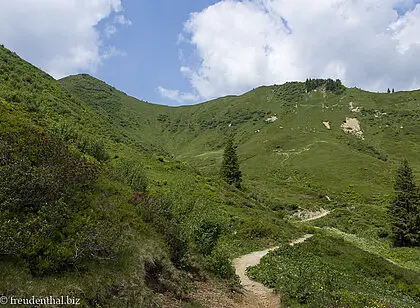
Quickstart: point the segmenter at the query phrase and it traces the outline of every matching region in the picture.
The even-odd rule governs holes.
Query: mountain
[[[231,261],[233,257],[279,244],[280,252],[272,253],[250,272],[252,277],[281,292],[285,304],[292,307],[333,306],[333,302],[349,307],[390,305],[413,308],[420,300],[420,248],[392,247],[387,206],[391,200],[395,167],[405,157],[410,163],[417,178],[420,174],[420,90],[385,94],[346,88],[336,92],[331,86],[332,81],[322,82],[313,89],[308,87],[309,81],[261,87],[239,96],[229,96],[192,106],[173,107],[157,105],[138,100],[87,74],[70,76],[57,81],[5,48],[0,46],[0,282],[0,293],[10,297],[53,296],[70,295],[79,298],[84,307],[190,307],[215,306],[207,299],[213,292],[229,297],[240,288]],[[236,189],[223,182],[218,175],[226,138],[234,133],[243,181],[243,190]],[[316,234],[304,243],[292,247],[286,244],[306,233]],[[316,220],[301,221],[301,217],[313,217],[327,210],[329,214]],[[241,296],[234,298],[240,307]],[[283,273],[288,277],[284,280],[278,279]]]
[[[389,192],[392,187],[392,179],[395,163],[404,158],[410,159],[417,173],[420,167],[418,159],[420,127],[420,91],[398,92],[393,94],[371,93],[357,89],[347,89],[341,96],[323,90],[306,93],[304,84],[296,82],[277,86],[261,87],[238,97],[227,97],[193,106],[179,107],[167,107],[148,104],[133,99],[121,93],[121,97],[118,101],[105,91],[96,98],[93,93],[95,88],[88,80],[95,82],[96,88],[104,84],[84,75],[67,77],[60,81],[71,93],[100,111],[111,110],[109,101],[120,102],[121,107],[112,107],[111,116],[116,125],[121,124],[126,118],[132,135],[140,142],[147,141],[159,145],[176,158],[187,161],[207,174],[216,175],[221,159],[226,134],[230,131],[235,132],[242,167],[250,186],[259,186],[259,191],[268,190],[267,196],[274,199],[278,196],[285,200],[284,195],[299,196],[299,202],[313,202],[313,194],[326,194],[330,196],[338,196],[350,186],[366,201],[371,201],[377,196]],[[312,187],[297,187],[292,178],[311,183]],[[356,126],[354,130],[342,128],[342,124]]]

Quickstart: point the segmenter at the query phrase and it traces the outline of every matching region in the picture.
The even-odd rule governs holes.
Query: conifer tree
[[[221,175],[224,180],[231,185],[233,184],[236,188],[241,188],[242,176],[241,172],[239,168],[239,164],[237,155],[236,151],[236,147],[234,144],[233,136],[231,134],[227,141],[226,147],[223,155],[223,159],[221,169]]]
[[[394,197],[390,205],[389,212],[392,223],[392,228],[394,244],[397,246],[420,246],[420,195],[419,188],[415,185],[412,170],[405,159],[397,170],[394,187],[395,193]]]
[[[395,91],[393,87],[392,89],[392,93],[396,92]]]
[[[391,92],[389,88],[387,89],[387,93],[390,93]]]

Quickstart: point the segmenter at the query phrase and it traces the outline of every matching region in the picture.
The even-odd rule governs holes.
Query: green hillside
[[[408,158],[418,175],[420,168],[418,157],[420,129],[420,91],[379,94],[366,92],[358,89],[349,89],[339,95],[323,91],[305,93],[304,83],[289,83],[279,86],[262,87],[238,97],[227,97],[193,106],[172,108],[147,104],[118,93],[118,100],[111,94],[112,88],[85,75],[68,77],[60,81],[69,91],[101,112],[112,109],[112,120],[119,123],[126,119],[131,119],[129,130],[138,140],[158,144],[169,154],[192,164],[206,174],[217,175],[226,135],[230,131],[236,132],[242,169],[247,183],[271,199],[289,200],[297,205],[304,202],[319,203],[313,196],[323,194],[336,199],[351,187],[363,200],[371,201],[379,195],[388,194],[392,187],[392,176],[395,165],[401,158]],[[341,127],[346,118],[358,118],[363,138],[344,133]],[[102,89],[102,94],[96,94],[92,82]],[[329,121],[330,131],[322,124]],[[274,116],[278,119],[272,122],[266,120]]]
[[[409,161],[418,180],[420,172],[420,91],[381,94],[352,89],[336,94],[321,87],[307,93],[304,82],[261,87],[239,96],[229,96],[193,106],[171,107],[157,105],[138,100],[86,74],[70,76],[57,81],[8,50],[0,46],[0,295],[20,297],[70,295],[81,299],[82,307],[203,307],[203,301],[194,297],[201,282],[209,283],[229,292],[240,289],[230,260],[242,254],[280,244],[281,250],[266,257],[261,265],[250,270],[255,278],[285,294],[284,303],[291,306],[334,307],[333,300],[339,298],[344,307],[395,307],[418,307],[420,300],[420,248],[392,247],[387,207],[392,197],[395,168],[403,157]],[[235,134],[244,188],[237,189],[226,184],[218,177],[225,143],[230,133]],[[331,210],[330,214],[316,221],[299,222],[299,215],[321,209]],[[289,241],[309,232],[318,235],[294,250],[284,248]],[[310,275],[321,278],[302,291],[302,280],[294,278],[311,266]],[[289,255],[293,260],[287,270],[288,280],[276,279],[283,274],[276,265]],[[347,278],[340,283],[332,282],[325,269],[342,273]],[[353,133],[343,131],[342,124],[354,127]],[[364,284],[356,289],[348,287],[362,280]],[[328,290],[321,296],[313,288]],[[329,122],[329,130],[322,122]]]

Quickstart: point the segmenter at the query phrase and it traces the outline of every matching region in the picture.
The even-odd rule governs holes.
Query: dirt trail
[[[271,251],[278,248],[278,246],[261,251],[255,252],[245,255],[233,260],[233,264],[235,268],[236,273],[239,277],[242,285],[245,291],[244,296],[245,297],[244,301],[245,307],[258,307],[277,308],[280,304],[280,300],[279,296],[270,289],[264,286],[263,284],[250,280],[246,274],[246,269],[251,266],[255,266],[259,264],[261,258]]]
[[[244,303],[239,307],[278,308],[280,305],[280,297],[272,290],[266,287],[263,284],[250,280],[246,274],[246,269],[251,266],[255,266],[259,264],[262,257],[263,257],[271,251],[277,249],[278,246],[261,251],[257,251],[240,257],[233,260],[233,264],[235,268],[236,273],[239,277],[242,285],[245,291]],[[300,238],[294,240],[289,243],[292,246],[301,243],[313,236],[312,234],[306,234]]]
[[[276,308],[280,307],[280,296],[271,289],[267,288],[263,284],[253,281],[245,274],[248,267],[255,266],[259,264],[262,257],[263,257],[270,252],[278,248],[278,246],[261,251],[257,251],[237,258],[233,260],[233,265],[244,289],[244,298],[242,303],[235,307],[248,308],[254,307],[257,308]],[[318,212],[313,213],[301,221],[311,221],[328,215],[330,211],[322,209]],[[293,240],[288,244],[292,246],[296,244],[302,243],[313,236],[312,234],[306,234],[299,238],[294,240]]]
[[[305,222],[315,220],[325,216],[329,214],[331,212],[328,210],[321,209],[321,210],[317,212],[313,212],[308,215],[309,216],[305,218],[300,221],[301,222]]]

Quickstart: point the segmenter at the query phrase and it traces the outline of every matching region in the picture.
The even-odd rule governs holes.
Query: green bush
[[[73,143],[80,151],[93,157],[102,162],[106,161],[110,159],[110,157],[105,148],[103,140],[98,139],[94,139],[82,133],[77,129],[73,123],[64,121],[54,124],[48,131],[49,135],[52,136],[57,137],[67,142]]]
[[[103,216],[100,209],[95,209],[96,213],[92,216],[93,210],[89,198],[94,188],[99,172],[98,168],[82,159],[78,154],[69,151],[63,142],[51,139],[33,130],[0,134],[0,254],[19,257],[29,268],[32,274],[39,275],[64,269],[72,264],[78,263],[85,257],[103,256],[113,252],[121,233],[115,220],[110,216]]]
[[[78,142],[78,146],[81,151],[92,156],[101,162],[109,160],[110,156],[109,155],[106,151],[104,143],[102,140],[95,140],[90,138],[86,136],[82,136],[80,140]]]
[[[161,196],[155,197],[145,194],[141,198],[137,198],[134,202],[139,208],[143,220],[147,223],[151,223],[156,231],[161,234],[168,246],[171,260],[177,267],[181,267],[184,265],[185,259],[188,249],[187,241],[182,234],[180,226],[174,217],[171,211],[172,204],[170,200]]]
[[[273,230],[268,226],[262,222],[258,220],[258,221],[249,222],[248,225],[241,230],[241,236],[242,236],[249,239],[264,238],[265,238],[269,237],[273,235]]]
[[[120,175],[125,182],[130,185],[133,190],[137,192],[142,193],[147,191],[148,181],[145,171],[141,163],[137,161],[131,160],[124,161],[120,161],[117,165],[117,169]]]
[[[217,243],[217,241],[221,234],[222,230],[221,226],[217,223],[209,221],[204,221],[196,233],[195,242],[200,253],[206,256],[210,254],[213,250]]]
[[[206,257],[205,262],[205,269],[213,273],[217,276],[223,279],[231,279],[235,278],[236,274],[235,275],[235,270],[231,262],[227,253],[220,251],[214,250],[212,254]]]
[[[359,249],[341,239],[319,235],[315,235],[304,244],[292,246],[285,244],[261,260],[260,264],[250,269],[248,276],[282,292],[282,302],[289,307],[414,307],[413,303],[418,302],[419,298],[418,294],[420,279],[416,273],[395,265],[382,258]]]

